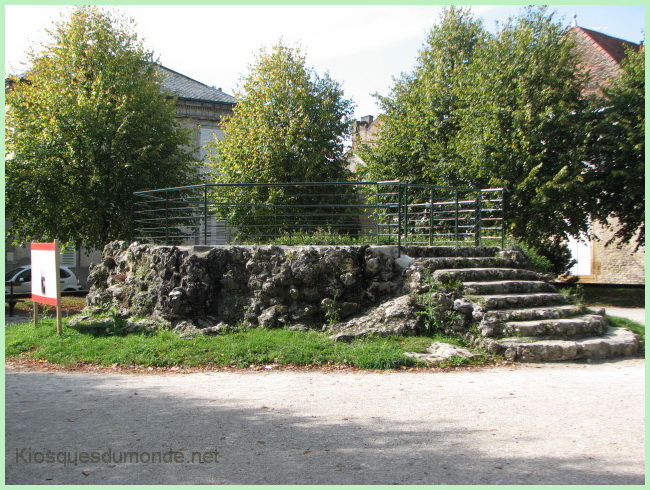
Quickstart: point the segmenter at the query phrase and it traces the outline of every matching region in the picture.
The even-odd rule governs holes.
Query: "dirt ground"
[[[645,361],[639,358],[605,362],[516,365],[447,372],[263,371],[172,373],[68,372],[6,366],[6,484],[16,484],[570,484],[644,484],[644,407]]]

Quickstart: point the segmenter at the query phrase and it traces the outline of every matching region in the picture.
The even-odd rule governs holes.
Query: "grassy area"
[[[645,326],[641,324],[625,318],[613,316],[608,316],[610,326],[627,329],[639,335],[643,343],[645,340]]]
[[[86,307],[86,301],[85,297],[69,296],[63,296],[61,300],[62,302],[62,316],[70,316],[78,313]],[[31,316],[33,311],[33,304],[32,300],[26,298],[15,305],[14,311],[14,315]],[[55,316],[56,314],[55,309],[56,308],[41,304],[39,307],[39,311],[41,315],[46,315]],[[8,308],[6,305],[5,310],[5,315],[8,315]]]
[[[64,327],[64,336],[58,337],[55,333],[55,323],[51,320],[43,320],[36,329],[31,323],[7,325],[5,336],[5,353],[7,358],[23,355],[57,364],[89,363],[102,365],[184,367],[234,366],[241,367],[272,364],[305,366],[318,365],[342,365],[368,369],[388,369],[425,364],[403,355],[408,351],[421,352],[435,340],[458,344],[460,339],[443,336],[425,337],[388,337],[361,339],[350,343],[336,342],[320,331],[298,332],[285,329],[269,330],[254,328],[224,335],[183,338],[173,331],[159,331],[155,333],[137,333],[120,336],[100,336]],[[448,365],[457,365],[459,360],[451,360]]]
[[[163,330],[152,333],[133,333],[125,335],[114,335],[82,332],[66,327],[62,336],[56,336],[55,320],[45,318],[36,328],[30,323],[7,325],[5,333],[5,355],[7,359],[22,356],[63,365],[91,364],[111,366],[178,367],[186,368],[219,367],[243,367],[267,365],[318,366],[348,366],[366,369],[390,369],[423,366],[427,364],[405,356],[404,351],[421,352],[434,341],[463,345],[460,339],[441,335],[410,337],[381,337],[360,339],[350,343],[337,342],[330,339],[324,333],[315,331],[299,332],[283,329],[269,330],[257,328],[245,329],[224,335],[183,338],[173,331]],[[608,317],[612,326],[631,329],[644,340],[645,330],[643,325],[621,317]],[[494,362],[490,357],[473,360],[453,358],[438,365],[443,367]]]
[[[175,332],[163,330],[152,333],[134,333],[126,335],[114,335],[83,332],[65,327],[63,337],[56,336],[55,320],[44,318],[36,328],[29,322],[5,326],[5,354],[7,358],[25,356],[58,364],[73,364],[84,363],[104,365],[159,367],[192,367],[274,365],[314,366],[335,365],[351,366],[366,369],[390,369],[404,367],[425,366],[423,362],[404,356],[404,352],[421,352],[434,341],[463,345],[460,339],[441,335],[412,337],[384,337],[360,339],[350,343],[334,342],[324,333],[316,331],[300,332],[288,330],[243,329],[224,335],[182,338]],[[583,288],[583,298],[587,305],[644,307],[643,289],[629,288]],[[625,328],[635,332],[644,340],[645,326],[624,318],[608,317],[612,326]],[[85,297],[63,297],[64,316],[76,314],[85,307]],[[30,299],[16,305],[16,314],[31,316],[32,306]],[[469,360],[450,359],[441,366],[468,364]],[[54,311],[50,308],[40,315],[54,317]],[[492,362],[488,357],[471,363]]]

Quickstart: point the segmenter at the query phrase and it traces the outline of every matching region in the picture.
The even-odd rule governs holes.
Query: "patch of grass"
[[[641,339],[644,343],[645,339],[645,326],[641,324],[626,318],[608,315],[609,325],[613,327],[620,328],[624,328],[633,332],[640,336]]]
[[[459,356],[453,356],[441,362],[440,365],[442,367],[449,367],[472,366],[477,366],[485,364],[490,361],[483,356],[477,357],[473,357],[467,358]]]
[[[62,312],[63,316],[68,316],[75,315],[82,311],[86,306],[86,299],[82,296],[62,296]],[[14,312],[17,315],[31,316],[33,311],[33,304],[32,300],[26,298],[15,305]],[[39,307],[39,314],[42,315],[56,316],[56,311],[54,307],[40,304]],[[5,315],[8,315],[8,308],[6,305],[5,310]]]
[[[283,234],[263,241],[265,244],[281,246],[294,245],[360,245],[366,243],[366,239],[339,233],[331,229],[319,228],[311,232],[302,230],[296,230],[292,233],[286,232]],[[260,245],[260,237],[252,239],[238,237],[240,244],[255,245]]]
[[[421,352],[434,341],[462,344],[460,339],[441,335],[414,337],[386,337],[364,338],[348,343],[331,340],[325,333],[313,331],[299,332],[283,329],[266,330],[257,328],[245,329],[224,335],[181,338],[175,331],[161,330],[151,333],[140,332],[119,336],[99,336],[64,327],[63,336],[56,336],[55,321],[45,319],[36,328],[30,323],[7,325],[5,335],[5,354],[8,358],[23,355],[57,364],[90,363],[104,365],[167,367],[175,366],[188,367],[231,366],[245,367],[253,365],[341,365],[354,366],[365,369],[387,369],[423,365],[420,361],[404,356],[404,352]]]
[[[570,296],[571,300],[575,305],[583,307],[586,306],[586,302],[585,298],[584,289],[582,285],[578,284],[573,287],[567,287],[558,289],[558,293],[563,294]]]

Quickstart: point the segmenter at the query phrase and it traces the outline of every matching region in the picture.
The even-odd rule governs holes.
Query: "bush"
[[[534,245],[523,242],[518,243],[515,248],[521,251],[527,259],[529,268],[538,272],[545,273],[551,273],[557,275],[561,275],[569,272],[571,268],[576,262],[573,258],[571,252],[567,243],[559,239],[552,239],[543,243]]]

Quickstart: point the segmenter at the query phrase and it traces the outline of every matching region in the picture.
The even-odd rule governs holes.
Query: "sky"
[[[274,45],[281,38],[285,44],[300,47],[306,55],[308,64],[319,74],[327,73],[342,85],[346,97],[353,99],[356,106],[355,117],[378,114],[380,110],[372,94],[388,95],[395,77],[411,71],[429,30],[438,20],[442,5],[272,5],[124,5],[114,8],[136,21],[135,31],[164,66],[233,95],[261,47]],[[46,29],[71,7],[50,5],[5,5],[5,72],[11,74],[24,72],[27,50],[47,40]],[[550,6],[567,25],[571,24],[575,13],[578,25],[630,41],[639,42],[645,38],[645,6],[638,5],[556,5]],[[491,30],[499,23],[521,12],[521,5],[474,5],[473,12]]]

